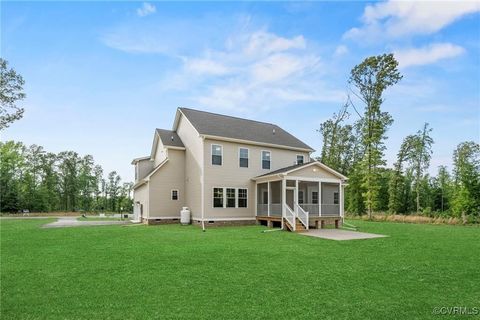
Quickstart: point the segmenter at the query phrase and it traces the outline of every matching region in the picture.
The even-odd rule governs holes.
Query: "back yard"
[[[443,317],[432,313],[435,307],[480,307],[480,227],[468,227],[355,221],[362,231],[390,235],[384,238],[340,242],[302,236],[286,232],[262,233],[263,227],[213,228],[204,233],[195,226],[111,226],[47,229],[38,228],[48,220],[1,220],[1,319],[142,319],[161,318],[248,319],[258,318],[387,319],[437,319]]]

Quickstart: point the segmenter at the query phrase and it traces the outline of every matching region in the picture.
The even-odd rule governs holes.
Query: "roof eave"
[[[208,139],[224,141],[231,142],[248,144],[260,146],[270,147],[274,148],[290,150],[306,152],[315,152],[315,150],[311,148],[291,147],[293,146],[280,145],[261,142],[248,140],[239,139],[205,134],[200,134],[200,137]]]
[[[150,156],[143,156],[145,157],[134,158],[131,163],[133,165],[134,165],[139,162],[145,160],[149,160],[150,158]]]

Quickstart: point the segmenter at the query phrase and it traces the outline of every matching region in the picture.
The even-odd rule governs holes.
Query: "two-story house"
[[[150,224],[175,222],[179,220],[182,207],[189,207],[193,222],[208,225],[265,223],[271,226],[275,224],[296,231],[303,230],[327,221],[340,222],[343,216],[344,185],[348,178],[310,157],[313,149],[277,125],[184,108],[178,108],[172,130],[156,129],[150,155],[131,161],[135,167],[134,204],[134,219]]]

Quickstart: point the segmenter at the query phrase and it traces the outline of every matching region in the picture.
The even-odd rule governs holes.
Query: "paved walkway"
[[[366,239],[386,237],[388,236],[383,235],[368,233],[338,229],[310,229],[309,231],[298,233],[301,235],[323,238],[324,239],[336,240],[341,241],[345,240]]]
[[[55,222],[43,225],[42,228],[51,228],[74,227],[88,226],[111,225],[118,225],[129,224],[132,222],[128,220],[124,221],[79,221],[78,222],[77,217],[61,217]]]

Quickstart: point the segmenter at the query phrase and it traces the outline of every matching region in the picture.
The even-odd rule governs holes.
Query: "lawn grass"
[[[447,317],[432,314],[433,307],[452,306],[480,307],[480,227],[470,227],[354,221],[361,231],[390,235],[386,238],[346,241],[342,242],[302,236],[287,232],[260,232],[265,229],[261,226],[212,228],[203,233],[198,227],[173,225],[159,226],[113,226],[43,229],[38,228],[47,221],[33,220],[1,220],[1,319],[164,319],[179,318],[202,319],[435,319]]]

